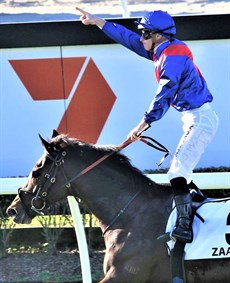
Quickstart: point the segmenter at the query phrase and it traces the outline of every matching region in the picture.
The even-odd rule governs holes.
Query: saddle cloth
[[[230,258],[230,198],[225,198],[223,199],[206,199],[197,210],[197,213],[204,219],[204,223],[195,215],[193,223],[193,242],[185,245],[185,260],[206,259],[211,259]],[[171,232],[175,225],[177,217],[177,212],[175,208],[174,208],[169,218],[166,229],[166,232]],[[171,240],[167,242],[169,253],[174,246],[175,242]]]

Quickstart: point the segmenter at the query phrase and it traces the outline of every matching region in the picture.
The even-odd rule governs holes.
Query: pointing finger
[[[88,14],[87,12],[82,9],[78,7],[76,7],[77,10],[84,15],[84,16]]]

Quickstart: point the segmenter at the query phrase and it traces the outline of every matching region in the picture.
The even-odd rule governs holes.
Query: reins
[[[126,140],[116,147],[114,151],[108,154],[104,155],[100,158],[88,166],[84,169],[78,174],[66,182],[64,185],[65,186],[69,185],[69,184],[88,172],[108,158],[114,154],[117,153],[128,146],[129,145],[134,142],[130,139],[126,139]],[[165,152],[165,154],[162,158],[158,166],[161,166],[166,157],[170,154],[170,151],[164,146],[160,143],[154,139],[150,137],[146,136],[140,136],[139,139],[142,143],[143,142],[149,146],[154,148],[158,150],[159,151]],[[151,140],[151,142],[147,141],[147,139]]]
[[[104,155],[100,158],[88,166],[75,176],[66,182],[64,185],[65,186],[69,184],[77,179],[88,172],[101,163],[112,155],[120,151],[124,148],[128,146],[133,141],[126,139],[128,140],[126,140],[118,146],[116,147],[115,151],[112,152],[108,154]]]
[[[141,189],[135,193],[125,206],[121,209],[120,210],[117,215],[113,218],[109,225],[107,225],[102,234],[103,238],[104,237],[106,233],[109,229],[116,221],[127,209],[129,206],[140,193],[142,189]]]
[[[141,135],[139,139],[139,140],[143,142],[149,146],[154,148],[159,151],[164,152],[165,152],[165,154],[157,165],[160,167],[164,161],[170,153],[170,151],[164,146],[160,143],[154,139],[148,136],[143,136]],[[151,142],[147,141],[147,139],[151,140]]]

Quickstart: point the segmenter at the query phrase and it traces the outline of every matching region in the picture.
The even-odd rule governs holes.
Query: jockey
[[[156,78],[158,82],[158,88],[153,99],[139,124],[127,135],[132,140],[137,140],[139,134],[149,127],[152,123],[161,119],[171,106],[181,113],[183,126],[183,134],[180,140],[172,160],[168,175],[169,180],[172,186],[173,193],[178,215],[175,227],[171,233],[171,237],[182,242],[191,243],[193,239],[191,199],[187,183],[190,179],[192,172],[206,148],[213,138],[218,128],[218,118],[210,105],[213,99],[213,97],[208,88],[206,82],[198,68],[193,61],[193,56],[191,51],[185,43],[175,38],[176,28],[174,20],[167,12],[159,11],[148,12],[140,19],[136,22],[140,35],[116,23],[106,21],[79,8],[76,8],[82,13],[81,20],[84,25],[97,25],[108,36],[115,41],[141,56],[153,61]]]

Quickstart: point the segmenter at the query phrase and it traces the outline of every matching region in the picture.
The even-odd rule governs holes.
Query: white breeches
[[[172,160],[170,168],[168,172],[168,179],[170,180],[177,177],[185,177],[189,181],[193,170],[199,161],[201,156],[210,142],[213,138],[218,128],[219,120],[215,112],[211,109],[210,103],[207,103],[199,108],[182,112],[183,131],[184,133],[178,145],[175,153]]]

